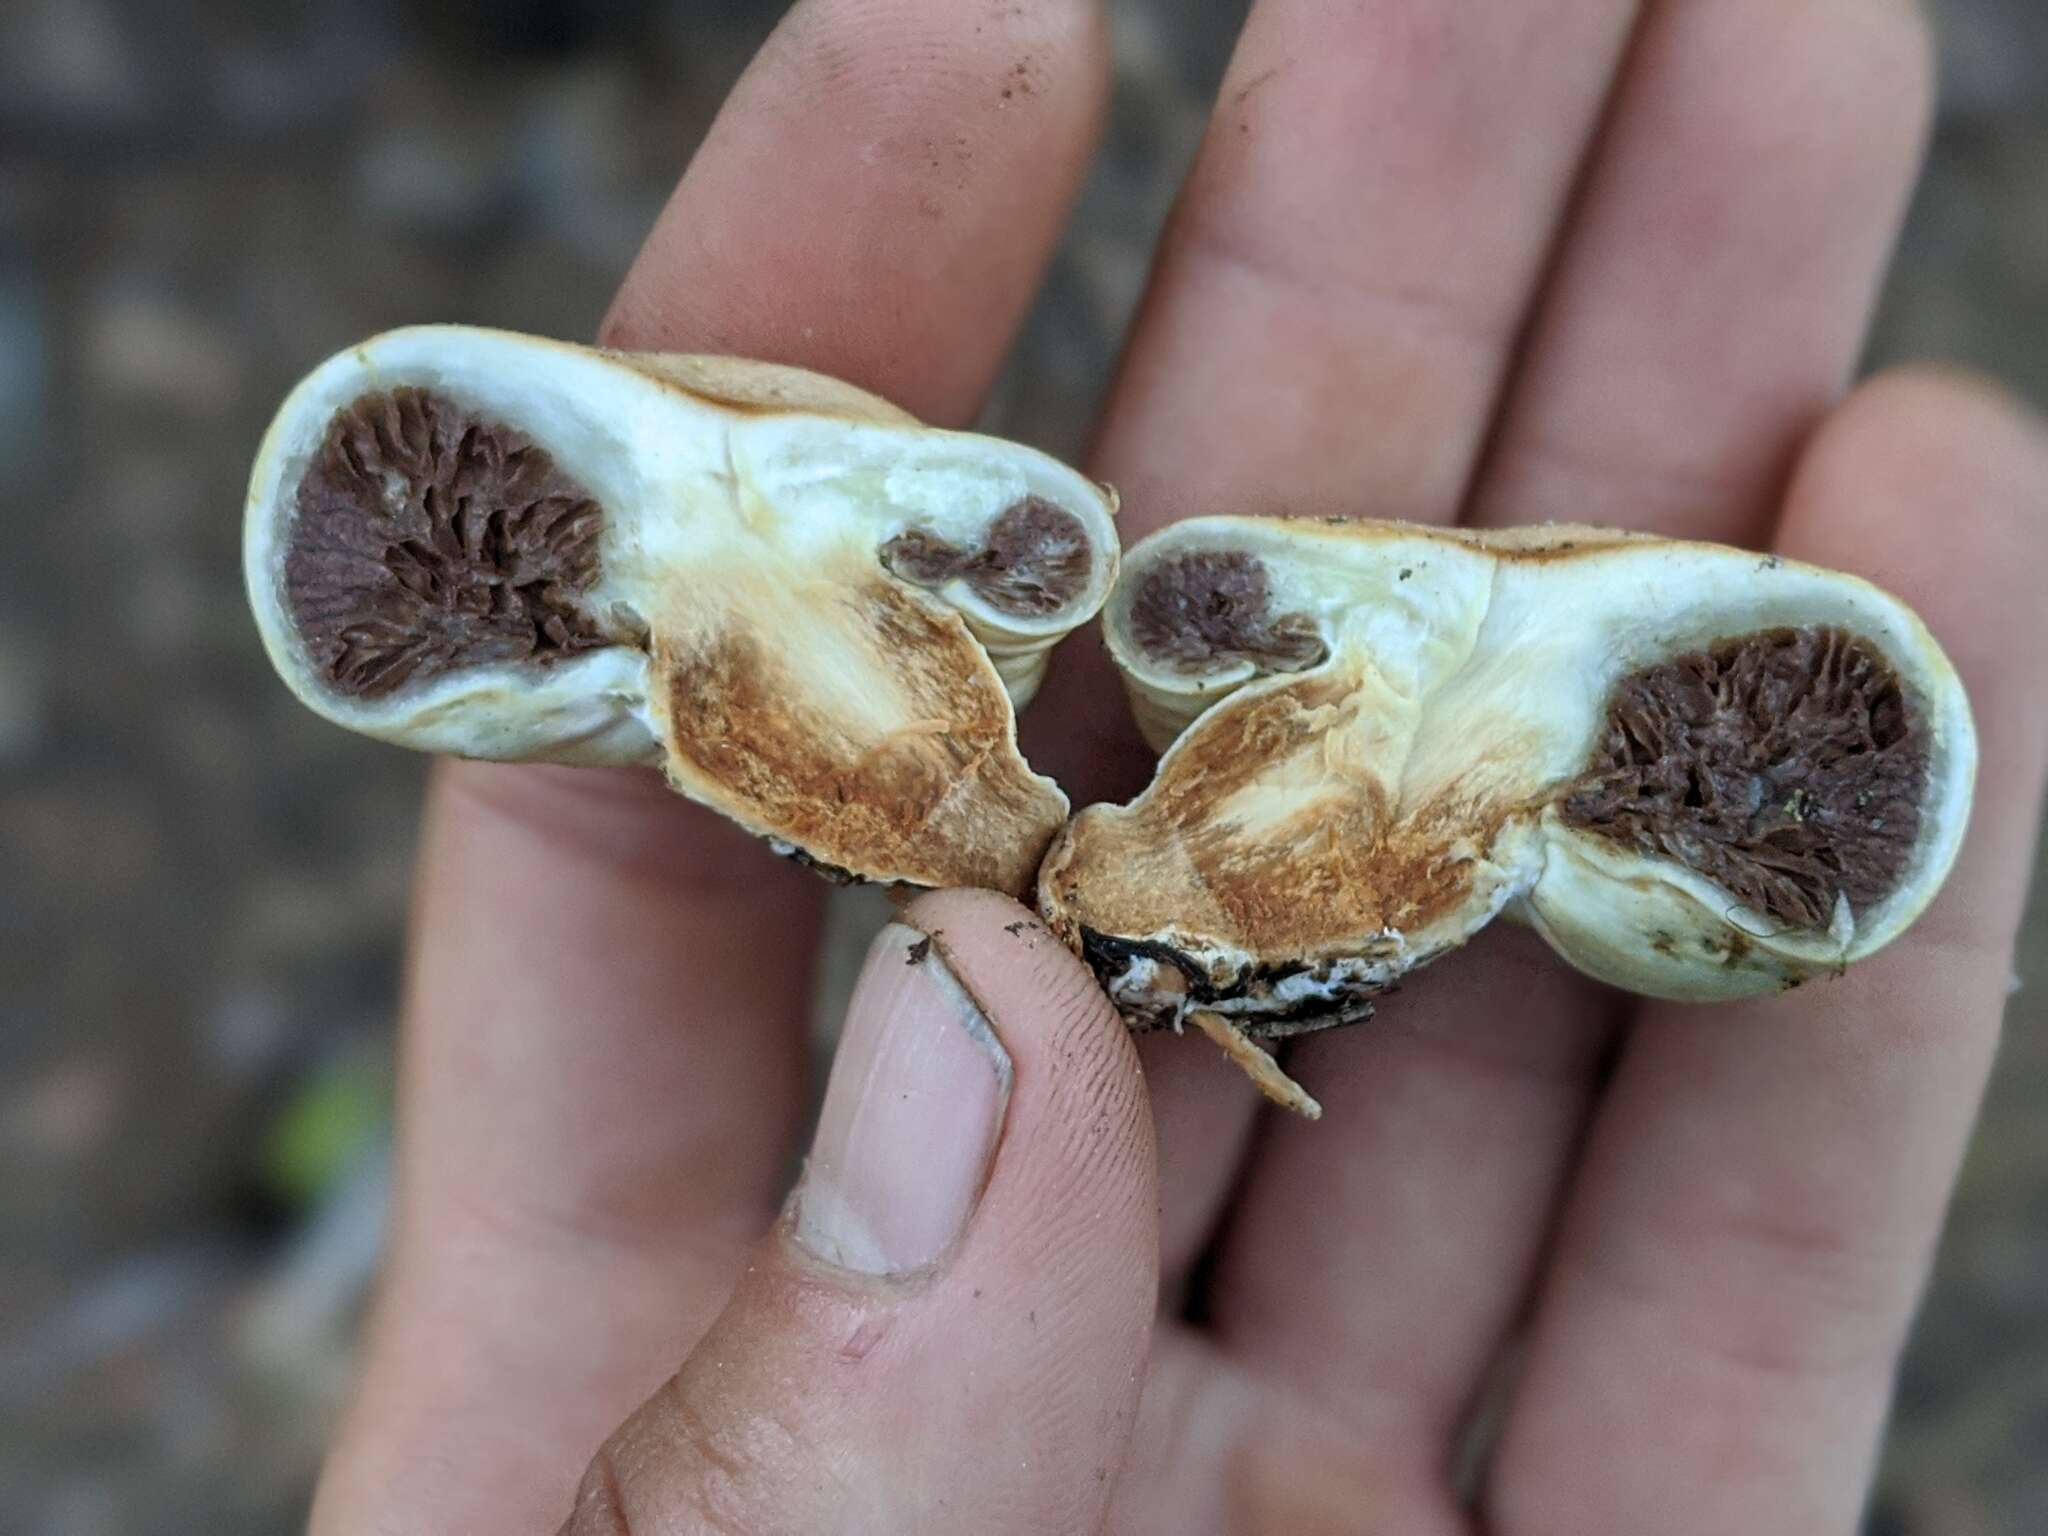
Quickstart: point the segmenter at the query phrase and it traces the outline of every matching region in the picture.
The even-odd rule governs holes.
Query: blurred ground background
[[[381,1221],[392,993],[421,762],[324,727],[274,684],[243,613],[236,530],[245,467],[270,410],[300,372],[333,349],[393,323],[451,318],[584,337],[724,90],[780,7],[762,0],[447,0],[416,6],[348,0],[6,0],[0,7],[0,752],[0,1531],[52,1536],[296,1530],[323,1432],[346,1380],[350,1331]],[[2048,1528],[2048,929],[2038,901],[2024,942],[2008,1045],[1904,1378],[1873,1529],[1888,1536],[2002,1536]],[[1986,366],[2048,405],[2048,9],[2038,0],[1939,0],[1945,100],[1932,161],[1884,308],[1876,360],[1940,356]],[[1194,142],[1240,6],[1221,0],[1129,0],[1116,8],[1120,86],[1104,160],[991,416],[993,427],[1071,454],[1143,275],[1146,248]],[[844,910],[835,981],[868,913]]]

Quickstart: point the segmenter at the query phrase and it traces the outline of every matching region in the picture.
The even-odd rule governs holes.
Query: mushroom
[[[1041,872],[1039,905],[1057,933],[1087,958],[1134,1028],[1197,1024],[1255,1067],[1278,1097],[1299,1094],[1258,1044],[1370,1016],[1373,997],[1504,913],[1533,927],[1574,967],[1632,992],[1688,1002],[1751,996],[1838,971],[1897,937],[1930,902],[1956,857],[1971,800],[1977,750],[1968,704],[1954,669],[1917,617],[1895,598],[1855,577],[1732,548],[1562,525],[1488,534],[1395,524],[1216,517],[1173,525],[1130,550],[1103,624],[1146,738],[1165,755],[1137,801],[1083,810],[1054,845]]]
[[[1024,891],[1069,805],[1055,783],[1032,772],[1017,749],[1014,713],[1038,687],[1052,645],[1097,612],[1115,580],[1114,494],[1035,450],[983,436],[932,429],[863,390],[798,369],[733,358],[622,353],[464,326],[428,326],[389,332],[323,362],[286,399],[255,459],[244,532],[247,588],[267,652],[285,681],[313,710],[350,729],[418,749],[488,759],[662,766],[672,786],[827,873],[882,882]]]

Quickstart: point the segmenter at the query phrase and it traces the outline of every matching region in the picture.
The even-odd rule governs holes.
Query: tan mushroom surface
[[[384,334],[323,362],[287,398],[257,454],[245,516],[245,576],[270,659],[304,703],[347,728],[421,750],[491,759],[660,766],[676,789],[831,874],[919,886],[980,886],[1022,894],[1069,809],[1065,796],[1020,756],[1014,718],[1042,679],[1050,646],[1096,614],[1115,581],[1114,495],[1040,452],[985,436],[927,428],[882,399],[804,370],[734,358],[629,354],[460,326],[423,326]]]
[[[1970,804],[1977,750],[1967,700],[1947,657],[1903,603],[1858,578],[1747,551],[1563,525],[1488,534],[1388,523],[1206,517],[1172,526],[1130,550],[1103,624],[1144,733],[1163,755],[1152,783],[1130,806],[1090,806],[1063,833],[1040,872],[1040,906],[1059,934],[1089,959],[1127,1019],[1140,1029],[1197,1022],[1241,1054],[1254,1043],[1369,1016],[1372,998],[1502,914],[1531,925],[1580,970],[1637,993],[1695,1001],[1759,994],[1833,972],[1890,942],[1931,900],[1956,856]]]

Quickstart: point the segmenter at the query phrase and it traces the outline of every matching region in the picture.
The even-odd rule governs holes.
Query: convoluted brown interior
[[[1269,575],[1258,557],[1239,550],[1190,551],[1155,563],[1141,578],[1130,612],[1130,631],[1137,644],[1152,658],[1181,670],[1202,671],[1218,663],[1249,661],[1267,672],[1299,671],[1320,663],[1328,652],[1312,618],[1303,613],[1272,615]]]
[[[1635,672],[1616,686],[1594,759],[1560,804],[1565,821],[1643,851],[1683,862],[1770,919],[1797,930],[1825,930],[1841,894],[1856,915],[1896,890],[1917,841],[1929,766],[1926,734],[1891,665],[1868,643],[1837,628],[1776,629],[1731,639]]]
[[[512,661],[544,663],[611,642],[580,601],[597,576],[603,513],[596,501],[521,433],[469,411],[443,395],[417,387],[365,393],[336,415],[296,491],[296,511],[284,564],[286,600],[297,631],[327,681],[350,698],[375,699],[466,665]]]
[[[911,528],[887,541],[882,550],[883,563],[895,573],[919,585],[934,588],[958,577],[994,608],[1025,617],[1043,617],[1059,611],[1077,598],[1087,580],[1094,556],[1085,527],[1072,513],[1039,497],[1029,495],[1004,510],[990,526],[985,543],[977,550],[964,550],[928,532]]]

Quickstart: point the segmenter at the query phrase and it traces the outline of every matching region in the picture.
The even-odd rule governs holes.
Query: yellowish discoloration
[[[696,354],[636,354],[615,352],[610,354],[640,371],[674,385],[704,401],[729,410],[752,414],[801,413],[892,425],[917,425],[915,418],[892,403],[855,386],[804,369],[723,356]]]
[[[1754,995],[1834,971],[1894,938],[1924,909],[1952,864],[1969,811],[1977,748],[1966,697],[1941,648],[1899,600],[1854,577],[1746,551],[1586,527],[1549,526],[1493,533],[1370,522],[1328,524],[1252,518],[1189,519],[1150,537],[1126,556],[1124,582],[1104,613],[1107,639],[1148,736],[1165,751],[1152,784],[1130,805],[1086,808],[1055,842],[1040,873],[1039,904],[1056,934],[1091,953],[1132,1022],[1151,1028],[1210,1010],[1250,1037],[1285,1034],[1311,1018],[1360,1017],[1369,997],[1503,913],[1532,925],[1573,965],[1642,994],[1696,1001]],[[1621,679],[1725,639],[1808,625],[1852,634],[1883,656],[1925,722],[1932,748],[1921,839],[1894,893],[1826,932],[1775,930],[1696,870],[1567,824],[1554,805],[1585,773]],[[1134,605],[1160,573],[1214,567],[1216,553],[1259,564],[1269,611],[1311,621],[1328,657],[1309,672],[1259,674],[1256,647],[1221,646],[1209,667],[1181,636],[1149,653]],[[1231,593],[1189,586],[1166,611],[1199,615]],[[1175,990],[1179,971],[1208,983],[1195,998]]]
[[[747,623],[698,623],[655,652],[662,679],[671,779],[681,791],[725,809],[743,824],[796,844],[813,858],[886,881],[1024,891],[1065,813],[1065,800],[1049,782],[1029,772],[1016,750],[1012,714],[998,675],[957,615],[878,578],[831,607],[790,604],[778,617],[807,626],[798,643],[768,647],[759,637],[763,611],[750,603]],[[841,656],[894,663],[862,689],[821,689],[797,671],[812,648]]]
[[[1426,931],[1468,902],[1491,872],[1484,859],[1493,835],[1520,801],[1473,791],[1461,782],[1430,786],[1427,799],[1403,804],[1385,781],[1384,739],[1359,705],[1363,693],[1356,671],[1334,669],[1258,686],[1201,718],[1177,744],[1144,797],[1128,807],[1094,806],[1077,817],[1063,845],[1085,866],[1075,871],[1061,908],[1079,925],[1112,934],[1150,936],[1171,929],[1200,932],[1218,945],[1278,960],[1305,961],[1364,954],[1378,934]]]
[[[1322,1106],[1282,1069],[1275,1058],[1240,1028],[1220,1014],[1200,1009],[1190,1014],[1189,1019],[1239,1066],[1269,1100],[1311,1121],[1321,1119]]]
[[[740,358],[620,352],[469,326],[422,326],[389,332],[328,358],[293,389],[259,447],[246,506],[243,560],[258,630],[279,673],[308,706],[347,728],[422,750],[496,760],[662,765],[677,789],[815,861],[864,879],[934,886],[987,886],[1022,896],[1069,807],[1055,784],[1032,773],[1015,743],[1014,714],[1039,686],[1052,645],[1097,612],[1115,582],[1114,495],[1032,448],[975,434],[934,429],[856,386],[792,367]],[[283,570],[301,530],[295,493],[335,414],[371,388],[426,386],[532,442],[585,491],[603,516],[595,580],[579,596],[609,641],[544,668],[489,659],[374,698],[343,693],[324,674],[286,600]],[[1048,605],[1026,609],[960,583],[926,591],[884,569],[880,552],[908,529],[962,551],[983,551],[1003,512],[1027,498],[1062,512],[1087,546]]]

